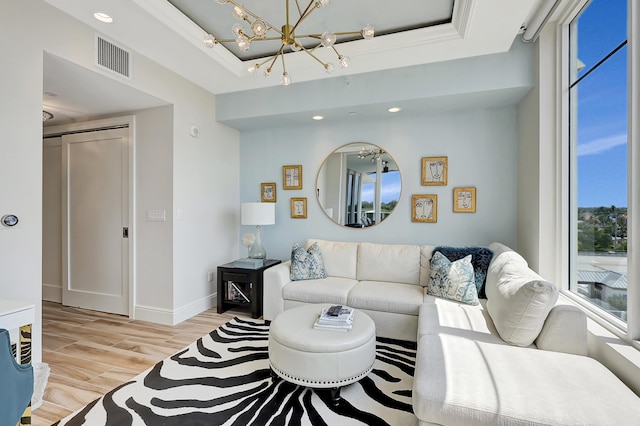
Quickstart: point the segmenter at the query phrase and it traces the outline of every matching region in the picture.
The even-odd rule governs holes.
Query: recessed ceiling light
[[[324,118],[325,117],[320,115],[316,115],[312,117],[314,119],[312,120],[320,121],[318,120],[323,120]]]
[[[113,22],[113,18],[109,15],[103,12],[94,12],[93,17],[94,15],[94,18],[104,23],[111,23]]]
[[[399,112],[402,109],[398,107],[392,107],[388,109],[388,112],[393,113]]]

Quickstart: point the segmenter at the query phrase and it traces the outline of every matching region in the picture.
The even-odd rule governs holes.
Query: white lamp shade
[[[241,208],[241,225],[271,225],[275,224],[275,203],[262,203],[256,202],[254,203],[242,203]]]

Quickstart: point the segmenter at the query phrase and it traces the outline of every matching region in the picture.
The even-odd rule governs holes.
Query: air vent
[[[129,79],[131,74],[130,71],[131,67],[130,56],[130,52],[116,45],[112,42],[107,40],[96,33],[95,42],[96,65],[104,69],[108,70],[126,78]]]

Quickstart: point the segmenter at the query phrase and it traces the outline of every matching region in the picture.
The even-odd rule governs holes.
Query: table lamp
[[[266,259],[266,252],[261,242],[260,229],[260,225],[271,225],[275,224],[275,203],[267,203],[253,202],[251,203],[242,203],[241,208],[241,225],[256,225],[256,231],[255,240],[249,251],[248,258],[261,259]]]

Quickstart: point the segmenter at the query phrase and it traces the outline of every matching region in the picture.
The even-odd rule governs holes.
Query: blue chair
[[[5,329],[0,329],[0,426],[16,426],[20,420],[26,408],[29,406],[34,388],[34,374],[32,365],[28,364],[22,365],[17,363],[12,352],[9,332]]]

